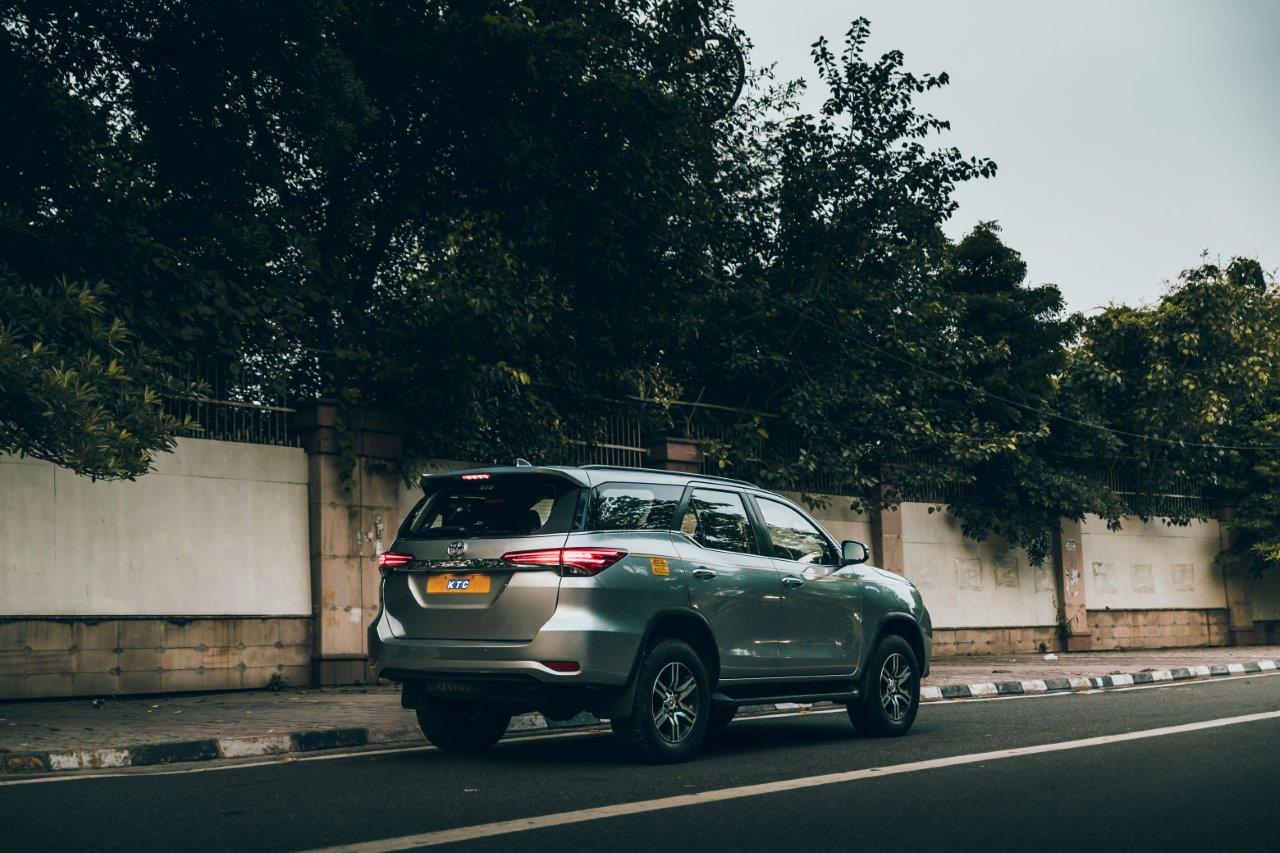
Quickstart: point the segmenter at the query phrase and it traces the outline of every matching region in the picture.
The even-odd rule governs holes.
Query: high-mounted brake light
[[[463,480],[471,481],[478,480],[487,480],[491,478],[491,475],[487,473],[474,473],[470,474],[462,474],[460,478]]]
[[[381,575],[385,578],[395,569],[411,562],[416,558],[410,554],[391,552],[384,552],[378,556],[378,567]]]
[[[628,551],[620,549],[583,547],[577,548],[543,549],[508,552],[502,555],[502,560],[519,565],[559,566],[561,576],[594,576],[616,563],[626,556]]]

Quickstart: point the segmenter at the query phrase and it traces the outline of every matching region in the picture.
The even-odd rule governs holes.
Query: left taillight
[[[556,567],[562,576],[593,576],[598,574],[627,556],[627,550],[606,548],[580,547],[576,548],[541,549],[509,552],[502,555],[502,561],[520,565],[534,565]]]
[[[378,565],[380,573],[384,578],[397,568],[407,564],[415,559],[414,555],[395,552],[384,552],[378,556]]]

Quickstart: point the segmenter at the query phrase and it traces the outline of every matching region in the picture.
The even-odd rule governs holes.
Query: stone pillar
[[[338,427],[341,409],[335,401],[320,400],[301,408],[296,426],[302,446],[308,455],[310,548],[314,623],[312,665],[313,684],[324,685],[362,683],[372,679],[367,663],[367,628],[377,611],[380,579],[376,563],[377,551],[389,545],[398,524],[399,478],[395,463],[400,451],[402,430],[396,421],[375,411],[354,410],[344,436]],[[349,440],[355,463],[348,477],[342,447],[343,438]]]
[[[1059,618],[1062,628],[1065,651],[1086,651],[1092,648],[1092,631],[1088,616],[1082,540],[1082,523],[1076,520],[1062,519],[1054,535],[1054,556],[1059,604]]]
[[[703,452],[701,443],[695,439],[668,437],[651,444],[649,448],[649,467],[694,474],[700,473]]]
[[[872,536],[873,564],[883,569],[905,575],[905,563],[903,543],[903,530],[902,515],[899,504],[895,502],[885,507],[883,503],[892,493],[892,487],[886,483],[881,483],[879,487],[882,503],[872,515]]]
[[[1251,583],[1247,567],[1231,566],[1223,569],[1223,574],[1226,602],[1229,613],[1229,629],[1230,643],[1237,646],[1258,644],[1259,640],[1254,622],[1251,595]],[[1231,524],[1235,517],[1235,508],[1231,506],[1219,506],[1214,513],[1219,523],[1220,547],[1225,552],[1233,543]]]

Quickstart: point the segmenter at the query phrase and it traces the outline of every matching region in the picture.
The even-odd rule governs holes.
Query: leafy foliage
[[[1278,460],[1255,446],[1276,444],[1277,292],[1255,261],[1189,270],[1157,307],[1110,309],[1088,320],[1067,314],[1056,286],[1027,284],[1025,263],[988,222],[955,243],[944,234],[958,184],[994,175],[996,164],[938,143],[948,123],[917,108],[918,96],[949,83],[946,74],[911,74],[900,51],[868,57],[869,22],[856,19],[838,52],[823,38],[812,49],[825,100],[815,115],[799,110],[800,83],[774,81],[769,68],[743,72],[729,0],[430,0],[416,4],[299,0],[281,2],[0,2],[0,116],[0,450],[30,453],[96,477],[138,476],[185,424],[163,415],[162,395],[191,393],[178,379],[200,363],[239,369],[247,386],[287,384],[295,397],[336,397],[347,415],[364,404],[400,412],[408,426],[406,470],[421,456],[554,458],[622,401],[696,399],[740,412],[712,445],[723,468],[782,486],[821,478],[868,507],[921,493],[946,503],[972,537],[998,534],[1043,559],[1056,518],[1164,512],[1152,495],[1194,482],[1238,507],[1236,558],[1267,566],[1280,556]],[[1138,486],[1127,496],[1103,484],[1117,470]]]
[[[4,115],[28,117],[16,129],[4,194],[3,258],[22,282],[43,287],[59,276],[110,283],[110,308],[137,336],[176,364],[223,363],[281,378],[300,395],[332,395],[350,406],[372,403],[409,413],[410,453],[488,458],[555,448],[585,413],[584,398],[667,395],[674,383],[661,354],[682,347],[702,319],[687,306],[708,283],[709,233],[718,202],[716,145],[738,66],[727,57],[728,3],[559,0],[353,4],[316,0],[281,3],[51,3],[28,0],[0,8],[5,69],[24,84],[5,94]]]
[[[1099,423],[1116,431],[1111,464],[1122,469],[1135,488],[1129,502],[1141,515],[1155,515],[1158,495],[1186,489],[1188,483],[1205,490],[1216,505],[1236,507],[1236,542],[1224,559],[1260,568],[1280,564],[1280,524],[1275,509],[1280,442],[1280,292],[1254,259],[1234,259],[1225,267],[1210,262],[1184,272],[1157,305],[1147,308],[1113,307],[1090,319],[1065,371],[1063,397],[1087,408]],[[1168,516],[1173,523],[1188,521],[1192,512],[1174,512]]]
[[[118,318],[107,317],[103,301],[107,288],[60,282],[42,290],[15,284],[0,273],[0,452],[25,454],[55,462],[83,475],[98,478],[133,478],[148,471],[153,450],[171,447],[176,431],[193,426],[165,413],[159,393],[169,387],[169,378],[152,367],[154,354],[137,345]]]

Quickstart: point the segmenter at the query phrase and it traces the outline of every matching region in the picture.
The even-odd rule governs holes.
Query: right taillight
[[[502,560],[519,565],[532,565],[558,567],[561,576],[594,576],[616,563],[626,556],[628,552],[621,549],[586,547],[576,548],[542,549],[508,552],[502,555]]]
[[[384,552],[378,556],[378,566],[381,576],[385,578],[394,570],[411,562],[416,558],[410,554],[394,552]]]

